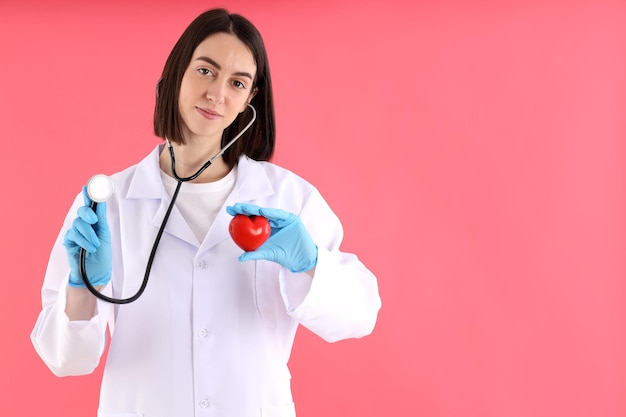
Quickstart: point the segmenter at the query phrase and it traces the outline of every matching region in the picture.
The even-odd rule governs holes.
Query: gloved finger
[[[290,213],[283,210],[270,208],[262,208],[260,211],[260,215],[268,219],[269,222],[272,229],[272,234],[273,234],[287,226],[293,223],[299,219],[296,215]]]
[[[96,203],[95,215],[97,216],[97,221],[101,227],[107,227],[106,208],[106,202]],[[87,186],[83,186],[82,190],[85,206],[90,208],[93,203],[88,194],[87,190]],[[92,224],[96,224],[95,220]]]
[[[265,260],[274,261],[273,254],[270,252],[265,251],[257,249],[258,250],[248,252],[244,252],[243,254],[239,256],[239,260],[243,262],[244,261],[259,260]]]
[[[72,230],[73,230],[82,236],[91,244],[97,248],[100,246],[100,240],[91,224],[84,222],[81,218],[76,218],[73,223]]]
[[[261,207],[255,205],[244,203],[237,203],[232,206],[226,207],[227,212],[232,215],[243,214],[250,216],[253,215],[260,215]]]
[[[242,214],[236,210],[235,206],[227,206],[226,209],[227,213],[230,215],[234,216],[240,214]]]
[[[255,252],[244,252],[243,254],[239,256],[238,260],[242,262],[248,261],[251,260],[258,260],[256,259],[250,255],[248,254],[252,254]]]
[[[261,216],[262,216],[269,220],[272,227],[283,227],[295,220],[296,215],[287,211],[279,209],[269,208],[262,208],[259,212]]]
[[[95,253],[98,248],[94,244],[78,231],[74,228],[70,228],[66,233],[64,240],[64,246],[68,248],[72,248],[77,246],[82,248],[91,253]],[[99,247],[99,240],[98,242],[97,242]]]
[[[89,197],[87,190],[87,186],[85,184],[82,188],[82,192],[85,206],[90,207],[92,203],[92,201]]]
[[[89,206],[82,206],[78,208],[77,213],[78,217],[85,222],[89,224],[95,224],[98,220],[98,218],[96,214]]]

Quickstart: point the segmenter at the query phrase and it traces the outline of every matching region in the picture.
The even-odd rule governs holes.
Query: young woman
[[[75,200],[54,246],[42,289],[43,307],[31,336],[38,354],[57,376],[93,373],[105,349],[107,326],[111,337],[103,378],[98,416],[182,417],[186,416],[253,417],[295,417],[287,365],[297,326],[303,325],[329,342],[368,335],[373,329],[381,304],[376,279],[355,256],[339,251],[343,233],[341,224],[315,187],[293,173],[268,162],[274,150],[274,115],[270,72],[262,38],[254,26],[243,17],[219,8],[203,13],[190,24],[172,50],[158,84],[154,122],[156,135],[166,140],[139,163],[113,175],[114,196],[94,209],[85,191]],[[228,235],[229,222],[235,214],[264,215],[271,224],[271,237],[257,250],[243,253]],[[90,283],[109,298],[130,298],[138,291],[148,268],[150,280],[138,300],[121,305],[99,300],[85,287],[79,264],[79,250],[85,250],[85,273]],[[153,261],[149,257],[163,219],[167,220]],[[241,132],[246,131],[219,157],[214,157]],[[207,161],[213,159],[209,167],[201,170]]]

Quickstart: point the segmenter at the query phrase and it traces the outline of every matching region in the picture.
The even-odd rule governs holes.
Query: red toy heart
[[[262,216],[250,216],[239,214],[234,216],[229,225],[229,232],[233,240],[239,247],[245,251],[254,251],[266,241],[270,234],[271,228],[267,219]]]

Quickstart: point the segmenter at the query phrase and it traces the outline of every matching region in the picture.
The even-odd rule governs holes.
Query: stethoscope
[[[251,104],[246,104],[254,112],[251,121],[231,140],[214,156],[210,159],[193,175],[186,177],[179,177],[176,172],[175,167],[175,157],[173,147],[167,138],[166,140],[171,159],[171,168],[173,176],[177,180],[177,185],[154,242],[148,261],[144,277],[141,285],[138,291],[131,297],[123,299],[118,299],[106,296],[98,291],[90,282],[87,276],[85,265],[86,250],[82,247],[79,253],[79,263],[80,271],[83,281],[90,292],[99,299],[114,304],[128,304],[138,299],[144,291],[147,285],[153,261],[162,235],[178,195],[178,193],[183,182],[187,182],[195,179],[200,175],[250,128],[255,121],[257,116],[255,108]],[[90,179],[87,184],[87,194],[92,201],[91,208],[95,211],[98,203],[106,202],[112,195],[114,191],[114,187],[113,182],[110,177],[102,174],[97,174]]]

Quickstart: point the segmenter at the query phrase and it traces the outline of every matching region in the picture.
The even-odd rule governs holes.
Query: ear
[[[246,110],[247,106],[247,104],[250,104],[251,100],[254,98],[258,91],[258,89],[256,86],[251,92],[243,107],[240,112],[241,113]]]

